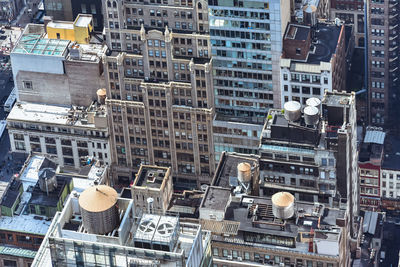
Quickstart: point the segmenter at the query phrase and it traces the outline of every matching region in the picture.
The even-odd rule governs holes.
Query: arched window
[[[201,3],[198,3],[198,9],[202,9],[202,7]]]
[[[110,7],[111,7],[111,2],[109,1],[107,1],[107,6]]]
[[[116,1],[113,1],[113,7],[116,8],[117,6],[117,5]]]

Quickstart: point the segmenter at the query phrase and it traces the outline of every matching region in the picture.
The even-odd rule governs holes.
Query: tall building
[[[277,0],[267,2],[251,1],[216,1],[209,1],[210,17],[210,31],[212,47],[215,105],[216,115],[214,122],[215,135],[214,139],[216,156],[218,162],[220,152],[225,151],[248,153],[255,153],[264,120],[269,108],[280,107],[280,67],[279,63],[282,50],[282,40],[287,24],[290,20],[290,2]]]
[[[260,175],[262,179],[260,183],[260,195],[269,195],[284,190],[291,192],[299,200],[324,203],[331,206],[338,201],[354,198],[354,202],[358,207],[358,186],[352,186],[358,184],[358,171],[357,166],[358,158],[352,158],[357,155],[355,107],[355,95],[335,91],[331,92],[326,91],[323,100],[316,106],[308,106],[304,108],[304,115],[301,114],[301,105],[297,102],[286,102],[283,115],[281,110],[271,109],[264,126],[259,149],[260,155]]]
[[[105,58],[105,68],[107,88],[107,105],[110,128],[111,154],[115,179],[122,183],[129,183],[133,178],[133,172],[138,171],[140,164],[164,166],[171,166],[174,180],[187,187],[195,187],[203,183],[208,183],[215,167],[213,152],[212,126],[213,114],[213,96],[211,72],[210,43],[208,32],[208,13],[207,4],[199,1],[183,1],[153,0],[149,2],[137,1],[108,1],[106,8],[107,17],[105,31],[107,43],[113,52]]]
[[[92,28],[92,20],[90,16],[83,15],[78,17],[75,23],[70,22],[52,21],[48,22],[47,26],[36,24],[28,24],[22,34],[11,53],[11,61],[15,86],[18,92],[18,100],[34,103],[62,105],[67,106],[75,105],[88,107],[93,100],[97,100],[96,90],[104,87],[102,56],[107,52],[107,46],[89,43],[90,35]]]
[[[386,125],[392,127],[396,127],[396,122],[400,113],[397,106],[399,94],[398,90],[400,81],[398,80],[399,74],[398,62],[399,44],[399,35],[396,28],[399,26],[399,1],[367,0],[367,19],[364,19],[364,4],[361,0],[352,2],[335,0],[331,2],[331,19],[339,18],[346,22],[355,25],[355,40],[356,46],[363,47],[367,41],[368,53],[367,55],[368,59],[367,65],[368,69],[368,109],[369,123],[374,125],[381,126]],[[364,27],[367,22],[367,40],[365,40]]]
[[[109,135],[106,115],[105,106],[94,103],[87,108],[65,107],[56,106],[23,102],[18,102],[11,111],[7,118],[7,127],[10,140],[11,151],[28,154],[33,152],[42,153],[54,158],[57,163],[61,166],[67,166],[78,169],[85,165],[88,159],[92,157],[96,158],[107,164],[111,164],[109,143],[108,139]]]
[[[108,167],[95,162],[88,165],[78,173],[69,171],[64,168],[59,166],[54,162],[48,158],[38,154],[33,154],[26,161],[18,175],[15,175],[10,182],[0,182],[0,206],[1,210],[0,223],[0,266],[14,266],[21,267],[30,266],[51,224],[51,219],[57,212],[62,210],[68,197],[70,192],[80,192],[95,184],[102,184],[108,181]]]
[[[18,95],[18,102],[11,111],[8,117],[7,125],[11,143],[11,151],[27,153],[35,152],[42,153],[54,158],[59,165],[79,169],[86,164],[88,158],[95,157],[110,165],[111,161],[108,138],[109,134],[105,100],[106,94],[104,89],[98,89],[104,87],[102,56],[107,52],[107,47],[103,45],[90,43],[92,29],[92,15],[79,15],[74,22],[48,21],[46,25],[32,24],[27,25],[11,53],[14,80]]]
[[[129,199],[119,198],[115,190],[106,186],[96,186],[86,190],[79,195],[71,196],[62,212],[57,213],[49,229],[32,266],[70,266],[88,265],[111,266],[172,266],[209,267],[211,262],[210,232],[202,230],[199,224],[181,222],[178,215],[160,215],[152,213],[146,213],[136,217],[133,200]],[[72,255],[69,251],[76,251]]]
[[[283,108],[284,103],[291,101],[297,101],[305,105],[307,100],[312,97],[322,99],[326,90],[332,92],[333,90],[344,91],[346,88],[345,84],[346,80],[346,53],[348,50],[348,46],[353,45],[349,42],[351,35],[351,27],[347,27],[343,25],[336,25],[332,23],[320,23],[316,26],[311,26],[296,24],[289,24],[285,33],[283,41],[283,51],[280,63],[281,71],[280,75],[281,83],[281,103]]]
[[[104,21],[103,15],[104,11],[103,8],[103,4],[101,0],[47,0],[44,2],[44,6],[47,16],[51,16],[54,20],[71,21],[75,20],[79,14],[91,14],[93,17],[93,25],[95,31],[103,31]]]
[[[383,132],[382,128],[372,127],[367,127],[365,135],[362,144],[360,145],[359,158],[360,180],[360,206],[365,209],[376,209],[380,207],[381,199],[381,184],[387,186],[387,181],[381,183],[381,169],[383,157],[383,152],[385,136],[385,132]],[[393,182],[391,184],[393,188]],[[385,192],[386,194],[386,187]]]

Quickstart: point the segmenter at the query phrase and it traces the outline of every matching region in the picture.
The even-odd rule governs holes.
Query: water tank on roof
[[[287,120],[292,121],[297,121],[301,116],[301,105],[299,102],[295,101],[289,101],[284,104],[284,115]]]
[[[272,203],[273,213],[276,218],[283,219],[287,219],[291,218],[294,214],[294,205],[295,199],[293,195],[287,192],[278,192],[273,195],[271,201],[272,199]]]
[[[38,176],[39,186],[42,191],[48,193],[54,191],[57,187],[56,171],[52,168],[44,168],[39,171]]]
[[[308,106],[312,106],[318,108],[319,111],[321,106],[321,101],[320,99],[315,97],[310,97],[312,98],[308,98],[306,101],[306,105]]]
[[[85,230],[92,234],[104,234],[108,233],[112,231],[117,227],[119,219],[118,213],[117,202],[117,198],[118,194],[114,189],[108,186],[104,185],[98,185],[86,189],[79,197],[79,204],[81,211],[82,216],[83,226]]]
[[[106,94],[106,89],[102,88],[100,89],[98,89],[97,92],[98,103],[101,104],[105,104]]]
[[[304,120],[306,124],[307,125],[312,126],[317,124],[319,120],[319,112],[318,108],[312,106],[308,106],[304,108]]]
[[[237,167],[238,173],[238,180],[243,183],[250,183],[251,181],[251,166],[249,163],[243,162],[241,163],[239,163]]]

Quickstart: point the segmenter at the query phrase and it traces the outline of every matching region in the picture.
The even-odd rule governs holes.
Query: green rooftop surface
[[[30,54],[45,55],[58,56],[62,56],[68,45],[70,41],[66,40],[53,39],[43,38],[42,34],[31,33],[29,34],[23,34],[13,51],[15,53]]]

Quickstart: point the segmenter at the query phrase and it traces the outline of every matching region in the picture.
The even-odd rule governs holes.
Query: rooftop
[[[309,48],[308,55],[305,61],[304,60],[300,61],[310,64],[319,64],[322,62],[331,62],[332,55],[336,53],[336,49],[342,28],[341,26],[336,26],[335,24],[317,23],[315,29],[307,26],[296,24],[290,24],[288,28],[285,36],[285,40],[293,40],[307,42],[307,40],[311,40],[311,44]],[[292,60],[296,61],[295,59]]]
[[[319,23],[315,32],[314,40],[318,40],[312,44],[316,47],[315,48],[314,52],[309,54],[307,62],[313,64],[319,63],[322,61],[326,62],[330,62],[332,55],[336,53],[336,49],[338,42],[340,34],[342,28],[333,24],[321,24]]]
[[[208,186],[208,187],[205,193],[201,206],[201,208],[205,208],[215,210],[221,211],[225,211],[226,208],[230,200],[230,198],[231,192],[229,188],[217,187],[212,186]]]
[[[303,41],[307,40],[309,33],[310,35],[311,28],[308,26],[300,25],[290,24],[285,36],[285,38],[290,39],[299,40],[303,40]]]
[[[74,22],[75,26],[80,27],[88,27],[89,25],[92,21],[92,17],[91,15],[79,14]]]
[[[254,155],[244,155],[233,153],[223,153],[219,164],[213,179],[211,185],[216,186],[228,188],[230,187],[230,179],[238,177],[238,171],[237,166],[243,162],[248,163],[252,166],[258,166],[258,156]]]
[[[10,231],[15,232],[28,233],[32,234],[45,235],[51,223],[51,220],[47,220],[43,217],[32,214],[20,214],[22,215],[12,217],[6,216],[0,216],[0,230]]]
[[[382,169],[396,170],[400,170],[400,139],[396,136],[392,135],[388,135],[385,139],[384,150],[384,156],[382,165]]]
[[[62,212],[57,214],[53,221],[53,225],[47,234],[48,238],[63,238],[75,240],[80,240],[83,242],[96,242],[108,250],[117,247],[123,246],[123,251],[116,250],[116,258],[118,266],[125,266],[127,261],[133,264],[139,261],[143,264],[158,262],[162,266],[174,266],[177,261],[182,262],[183,259],[190,266],[195,266],[188,263],[195,257],[200,256],[201,258],[210,239],[209,233],[201,231],[201,227],[196,224],[186,223],[180,222],[179,216],[151,214],[143,214],[139,216],[134,215],[132,207],[133,203],[131,199],[125,199],[119,198],[117,203],[121,220],[115,231],[106,235],[96,235],[87,233],[81,224],[78,202],[76,199],[80,196],[72,196],[67,202]],[[47,237],[46,237],[38,253],[38,258],[33,266],[50,266],[49,258],[50,254]],[[196,256],[192,256],[195,247],[202,247],[203,249],[196,252]],[[203,243],[202,246],[198,242]]]
[[[28,54],[38,55],[55,56],[64,57],[67,51],[68,46],[70,42],[69,40],[52,39],[48,39],[44,30],[44,26],[36,24],[28,24],[22,34],[16,45],[11,53]]]
[[[99,115],[104,114],[105,117],[105,106],[97,106],[93,105],[89,108],[79,107],[72,107],[72,108],[60,106],[30,103],[26,102],[18,102],[13,108],[7,118],[8,121],[14,121],[33,122],[49,124],[54,125],[62,125],[77,126],[87,128],[95,128],[95,124],[90,121],[90,113],[92,112]]]
[[[237,240],[249,241],[256,245],[271,246],[275,248],[284,247],[290,247],[294,250],[306,253],[318,253],[319,255],[339,257],[339,242],[341,233],[341,229],[337,224],[337,220],[344,220],[345,216],[345,210],[334,209],[325,207],[323,204],[296,201],[296,206],[297,210],[292,218],[284,220],[275,217],[272,211],[272,202],[270,198],[264,198],[248,196],[243,196],[240,201],[232,201],[225,215],[225,220],[240,222],[238,235],[235,236]],[[272,240],[261,238],[253,239],[253,234],[270,236]],[[314,242],[316,251],[310,251],[309,242]],[[283,240],[278,246],[275,240]],[[314,232],[312,239],[308,238]]]
[[[142,165],[138,173],[134,183],[133,186],[146,187],[150,188],[159,189],[161,188],[165,179],[168,178],[169,172],[169,168],[165,167],[150,166],[146,165]]]
[[[62,29],[74,29],[74,24],[73,22],[65,21],[58,21],[52,20],[54,21],[50,21],[47,25],[47,27]]]

